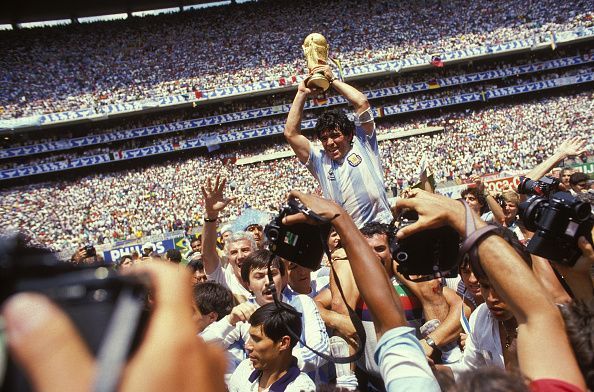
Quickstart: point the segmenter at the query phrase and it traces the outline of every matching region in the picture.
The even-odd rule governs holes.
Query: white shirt
[[[455,364],[449,365],[453,372],[455,379],[459,377],[462,372],[488,366],[495,366],[505,370],[504,358],[501,345],[498,322],[492,315],[485,303],[477,307],[475,311],[471,314],[469,321],[471,332],[467,338],[463,357],[461,361]]]
[[[231,377],[228,387],[230,392],[258,392],[259,388],[259,381],[260,377],[258,373],[253,367],[252,361],[246,358],[238,367]],[[286,374],[263,391],[307,392],[315,391],[316,387],[313,381],[305,374],[299,371],[299,374],[297,368],[293,367],[288,370]]]
[[[249,290],[246,289],[237,278],[230,263],[229,263],[224,270],[222,268],[220,264],[215,269],[212,274],[206,274],[207,280],[212,281],[219,283],[231,291],[235,295],[241,295],[247,299],[252,295]]]
[[[330,158],[324,149],[310,144],[310,153],[309,158],[305,165],[321,186],[325,198],[331,199],[343,207],[352,218],[359,229],[367,222],[377,221],[389,224],[392,219],[390,207],[384,185],[383,172],[379,157],[379,151],[375,129],[369,137],[361,127],[356,127],[352,147],[343,160],[335,161]]]
[[[327,334],[325,325],[313,300],[308,296],[286,292],[282,297],[282,301],[289,304],[302,314],[302,329],[301,338],[307,345],[320,352],[329,355],[329,339]],[[205,341],[219,342],[226,348],[239,341],[247,342],[249,335],[249,323],[245,322],[239,322],[234,326],[229,323],[229,314],[220,320],[211,324],[201,335]],[[297,365],[299,369],[307,373],[312,373],[326,363],[326,361],[298,342],[292,352],[297,359]]]

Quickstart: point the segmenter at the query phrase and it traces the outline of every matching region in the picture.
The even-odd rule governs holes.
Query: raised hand
[[[576,136],[569,139],[565,141],[559,146],[557,151],[563,154],[568,157],[575,156],[583,154],[586,150],[586,146],[587,144],[586,140]]]
[[[206,186],[201,188],[205,203],[205,208],[207,217],[213,219],[218,217],[219,212],[223,210],[235,198],[226,198],[223,191],[226,183],[225,177],[221,180],[219,175],[217,175],[215,180],[214,187],[210,177],[207,179]]]

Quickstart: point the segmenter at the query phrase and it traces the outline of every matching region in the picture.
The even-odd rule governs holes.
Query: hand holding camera
[[[181,284],[189,281],[188,272],[169,264],[155,262],[134,268],[134,275],[146,275],[151,282],[154,296],[154,307],[146,331],[137,349],[125,366],[118,390],[127,391],[152,391],[167,390],[186,391],[195,390],[197,384],[207,390],[225,390],[223,378],[226,361],[222,352],[206,345],[201,339],[196,338],[192,320],[190,284]],[[61,308],[41,294],[21,293],[10,297],[3,303],[2,314],[5,320],[5,329],[12,358],[25,370],[31,383],[37,390],[50,391],[77,390],[113,390],[102,385],[100,361],[94,358],[86,341],[76,327],[73,318],[66,313],[67,306],[60,302]],[[92,324],[92,320],[86,321],[98,333],[102,333],[102,325]],[[20,384],[9,390],[27,390],[24,385]],[[91,306],[94,311],[101,310]]]

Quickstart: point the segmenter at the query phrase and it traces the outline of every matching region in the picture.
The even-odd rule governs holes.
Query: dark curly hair
[[[355,125],[346,115],[343,111],[339,110],[331,110],[323,113],[318,119],[315,126],[314,131],[317,137],[320,138],[321,133],[326,130],[338,130],[346,137],[350,137],[354,135]]]

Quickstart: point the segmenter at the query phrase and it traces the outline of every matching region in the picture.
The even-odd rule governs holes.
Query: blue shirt
[[[414,328],[406,327],[397,327],[386,332],[381,338],[376,349],[375,356],[375,360],[379,365],[382,377],[388,392],[402,391],[435,392],[440,392],[441,390],[428,364],[427,359],[420,343],[416,337]]]

